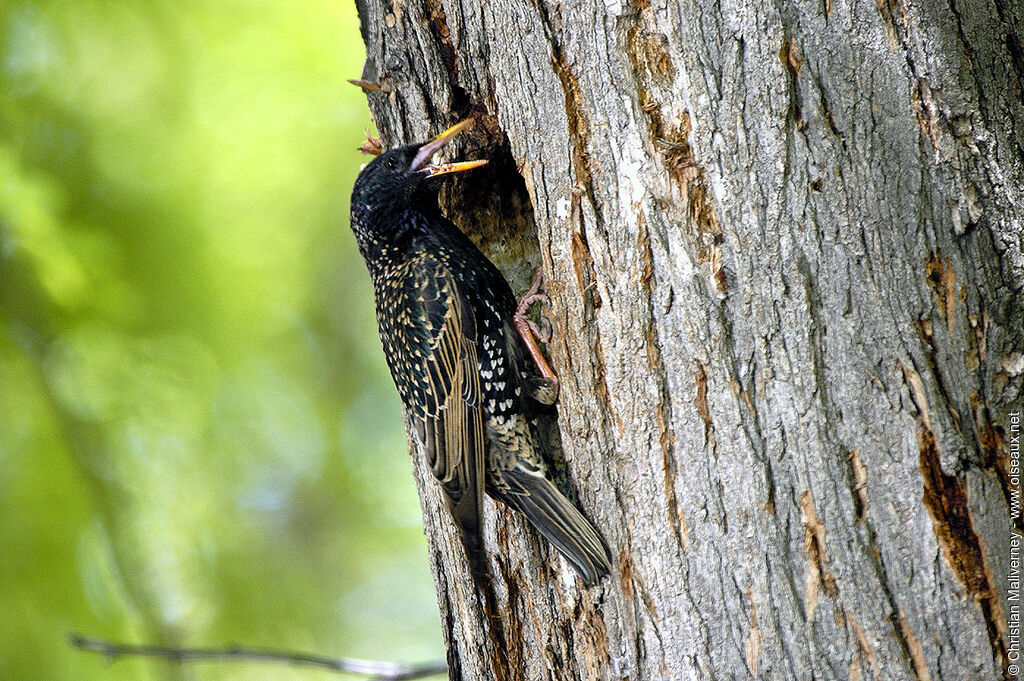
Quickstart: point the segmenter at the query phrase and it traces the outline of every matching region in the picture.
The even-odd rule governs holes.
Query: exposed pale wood
[[[1024,176],[1024,29],[1020,2],[780,1],[550,3],[513,0],[360,1],[369,58],[362,79],[384,85],[367,95],[386,145],[422,139],[465,116],[479,121],[460,150],[493,159],[442,197],[449,212],[523,291],[539,261],[547,274],[555,336],[548,350],[561,381],[559,421],[567,484],[613,546],[616,573],[603,587],[584,591],[572,571],[513,514],[488,502],[487,533],[495,579],[493,618],[485,618],[434,483],[420,465],[418,475],[454,679],[993,679],[1004,675],[1008,538],[1006,451],[1000,431],[1021,396]]]

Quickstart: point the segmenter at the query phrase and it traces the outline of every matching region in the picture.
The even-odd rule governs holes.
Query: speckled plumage
[[[351,209],[352,227],[373,281],[379,329],[387,362],[417,438],[422,444],[432,471],[442,485],[472,562],[478,569],[483,563],[480,530],[480,510],[484,491],[522,512],[541,533],[556,545],[589,585],[609,572],[609,552],[597,531],[546,477],[546,467],[534,444],[529,422],[530,400],[545,400],[545,381],[537,375],[512,322],[517,302],[505,278],[465,235],[441,214],[437,206],[438,175],[463,169],[449,166],[425,166],[424,153],[447,143],[446,132],[434,142],[399,148],[378,156],[361,173],[353,190]]]

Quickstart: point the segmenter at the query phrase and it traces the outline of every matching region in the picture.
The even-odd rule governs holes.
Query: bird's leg
[[[532,305],[538,302],[549,307],[551,302],[549,296],[541,291],[542,271],[539,267],[531,287],[520,300],[513,318],[514,324],[523,340],[530,355],[541,374],[549,385],[540,387],[535,391],[534,398],[545,404],[553,404],[557,398],[559,383],[558,378],[544,357],[537,343],[538,339],[545,344],[550,341],[552,333],[550,321],[541,313],[539,325],[527,316]]]

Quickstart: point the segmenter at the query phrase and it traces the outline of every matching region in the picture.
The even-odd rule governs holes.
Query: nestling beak
[[[440,133],[435,139],[422,145],[411,163],[410,170],[424,172],[429,176],[434,176],[465,171],[485,165],[488,161],[484,159],[480,160],[466,161],[429,165],[430,159],[458,134],[472,124],[472,118],[462,121]]]

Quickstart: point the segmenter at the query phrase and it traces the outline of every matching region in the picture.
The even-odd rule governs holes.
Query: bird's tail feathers
[[[466,494],[457,502],[448,497],[449,507],[459,532],[460,538],[467,555],[471,574],[475,583],[480,584],[486,579],[486,555],[482,533],[480,500],[477,495]]]
[[[556,547],[575,569],[588,586],[594,584],[610,572],[610,552],[600,534],[570,501],[547,479],[540,474],[518,468],[502,473],[511,490],[502,499],[525,515],[541,534]]]

